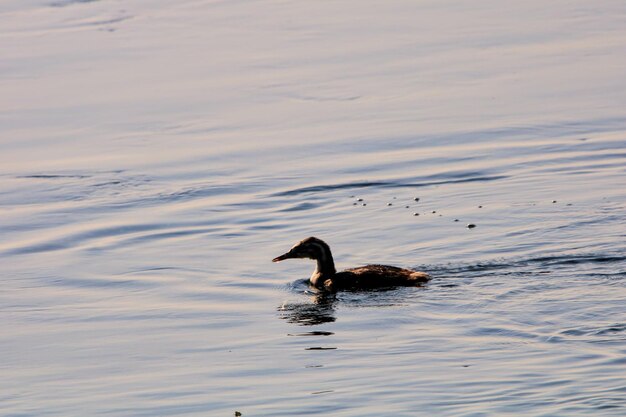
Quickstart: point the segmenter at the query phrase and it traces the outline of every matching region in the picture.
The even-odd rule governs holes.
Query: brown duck
[[[314,237],[309,237],[296,244],[288,252],[273,259],[273,263],[292,258],[305,258],[317,260],[317,266],[310,279],[310,284],[317,288],[333,291],[344,289],[367,289],[400,286],[417,286],[428,281],[431,277],[426,273],[385,265],[368,265],[350,269],[340,272],[336,271],[330,248],[324,241]]]

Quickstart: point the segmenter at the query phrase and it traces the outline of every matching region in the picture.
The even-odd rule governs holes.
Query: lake
[[[0,6],[0,311],[0,414],[4,416],[270,416],[622,416],[626,414],[626,4],[622,1],[429,1],[340,1],[326,2],[214,0],[5,0]],[[271,260],[310,235],[329,243],[339,269],[377,262],[430,272],[432,281],[421,287],[322,294],[305,285],[315,263],[293,259],[275,265]]]

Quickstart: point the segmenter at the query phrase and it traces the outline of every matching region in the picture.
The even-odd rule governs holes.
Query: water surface
[[[12,0],[0,4],[0,260],[2,333],[0,337],[0,414],[10,416],[203,416],[212,415],[277,416],[316,415],[351,416],[623,416],[626,409],[626,91],[626,8],[622,2],[530,1],[518,4],[419,1],[375,2],[212,1]],[[271,264],[271,259],[311,234],[329,242],[339,268],[377,262],[429,271],[434,279],[424,287],[320,296],[303,284],[314,266],[305,260]]]

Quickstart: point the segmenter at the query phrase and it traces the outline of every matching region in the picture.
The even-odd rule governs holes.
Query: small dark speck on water
[[[471,229],[476,227],[476,225],[471,223],[467,225],[467,228]]]
[[[481,205],[479,205],[478,208],[483,208],[483,206]]]
[[[321,391],[318,391],[310,393],[313,395],[317,395],[327,393],[331,393],[335,391],[333,390],[325,390]]]
[[[238,411],[235,411],[235,417],[241,417],[242,415],[242,413]]]
[[[364,200],[362,198],[358,198],[357,200],[358,202],[362,202]]]
[[[413,215],[414,216],[419,216],[419,213],[418,212],[414,212]]]
[[[552,200],[552,203],[557,203],[557,200]]]
[[[572,206],[572,203],[568,203],[565,205],[569,206]]]
[[[292,333],[287,334],[287,336],[330,336],[334,334],[333,332],[321,331],[313,331],[309,332],[301,333],[290,334]]]
[[[348,198],[353,198],[356,196],[352,195]]]
[[[416,202],[420,200],[419,197],[415,197],[414,200],[415,202],[416,200]]]
[[[454,222],[459,222],[459,219],[454,219]]]
[[[364,203],[363,202],[362,206],[366,206],[368,204]]]
[[[405,205],[405,208],[409,208],[411,207],[407,205],[406,207]]]
[[[358,204],[355,202],[352,204],[356,206]]]
[[[391,201],[390,203],[387,203],[387,206],[392,206],[392,205]]]
[[[431,212],[434,214],[437,212],[434,210]]]

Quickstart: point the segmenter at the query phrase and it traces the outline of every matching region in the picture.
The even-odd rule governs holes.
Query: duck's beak
[[[291,251],[288,252],[273,259],[272,262],[279,262],[286,259],[293,258],[295,257]]]

